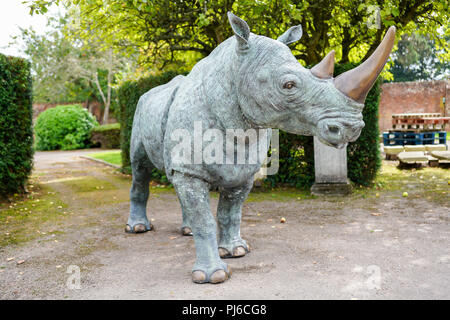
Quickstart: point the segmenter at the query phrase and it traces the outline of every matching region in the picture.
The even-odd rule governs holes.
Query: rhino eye
[[[291,88],[295,87],[295,82],[291,81],[287,81],[289,82],[284,83],[283,88],[288,89],[293,89]]]

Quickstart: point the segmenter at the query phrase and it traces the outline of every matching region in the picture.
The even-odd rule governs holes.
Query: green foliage
[[[33,77],[33,100],[38,103],[74,103],[88,100],[99,100],[102,98],[97,93],[95,86],[87,80],[80,77],[71,70],[73,65],[71,57],[78,54],[79,49],[75,46],[66,38],[62,32],[68,21],[63,18],[48,18],[49,31],[44,34],[39,34],[31,27],[28,29],[21,29],[20,39],[17,43],[24,43],[24,53],[30,57],[31,66]]]
[[[410,35],[404,34],[398,44],[398,49],[393,55],[393,61],[394,63],[390,70],[394,77],[394,82],[398,82],[422,80],[427,80],[438,79],[446,76],[450,76],[450,68],[449,63],[441,60],[443,54],[443,50],[438,50],[436,47],[435,41],[428,36],[425,36],[418,33],[414,33]],[[450,34],[445,36],[448,42],[450,40]]]
[[[24,191],[26,181],[32,170],[33,159],[32,110],[32,86],[29,62],[23,59],[14,57],[10,57],[0,54],[0,199],[11,194]]]
[[[32,27],[25,29],[21,29],[20,41],[16,40],[16,44],[24,44],[24,52],[30,59],[34,85],[33,90],[34,101],[40,103],[74,103],[94,101],[102,101],[104,110],[102,122],[107,124],[110,112],[116,113],[115,94],[113,88],[126,68],[134,68],[132,60],[110,48],[104,48],[102,39],[94,38],[82,41],[77,37],[72,35],[76,32],[76,25],[69,23],[70,17],[49,17],[48,22],[49,31],[39,35]]]
[[[101,146],[101,148],[111,149],[116,148],[120,148],[120,123],[113,123],[115,124],[110,124],[94,127],[91,131],[91,140],[94,144],[99,143]]]
[[[37,150],[55,150],[60,149],[65,150],[69,150],[85,148],[90,146],[90,133],[92,128],[98,125],[95,117],[79,105],[65,105],[55,107],[47,110],[40,114],[36,121],[35,127],[36,141],[36,146]]]
[[[272,187],[278,184],[286,184],[298,188],[307,188],[311,186],[314,181],[314,160],[313,139],[312,137],[302,136],[280,131],[279,142],[279,169],[277,174],[269,176],[265,179],[265,183],[267,183]]]
[[[347,153],[348,178],[354,183],[358,185],[368,186],[372,184],[381,166],[379,139],[380,134],[379,129],[378,109],[381,90],[380,88],[381,82],[380,77],[372,87],[367,96],[365,102],[365,106],[362,113],[365,124],[360,136],[356,141],[348,144]],[[351,63],[335,65],[335,76],[354,68],[359,64]]]
[[[388,27],[395,24],[399,34],[415,31],[430,35],[443,47],[450,47],[436,30],[449,23],[449,0],[353,0],[341,1],[319,0],[237,0],[233,1],[223,0],[210,1],[202,0],[156,0],[150,1],[124,0],[65,0],[65,4],[78,15],[75,21],[80,24],[79,38],[84,39],[91,37],[93,33],[100,34],[105,43],[136,53],[138,47],[141,62],[153,66],[163,67],[174,62],[189,64],[207,55],[220,43],[232,35],[226,13],[231,11],[246,20],[254,33],[276,38],[293,25],[303,24],[303,40],[291,45],[294,54],[306,64],[317,63],[330,49],[335,49],[337,58],[342,64],[351,61],[359,61],[374,51]],[[39,13],[49,5],[63,0],[28,0],[31,11]],[[195,53],[195,58],[186,56],[186,52]]]
[[[118,96],[120,113],[121,133],[122,164],[124,172],[130,172],[130,143],[133,120],[134,114],[140,97],[152,88],[166,83],[179,74],[174,71],[169,71],[160,75],[143,78],[137,81],[126,81],[118,90]],[[161,180],[164,184],[167,180],[165,174],[155,169],[152,174],[153,180]]]

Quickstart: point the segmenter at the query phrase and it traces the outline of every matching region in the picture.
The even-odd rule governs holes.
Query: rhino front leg
[[[219,253],[222,258],[242,257],[249,252],[249,247],[244,239],[242,239],[240,235],[240,229],[242,214],[242,206],[252,187],[253,183],[253,179],[245,185],[241,187],[230,189],[226,189],[221,192],[219,201],[217,214],[220,232],[219,237]]]
[[[189,225],[192,229],[196,251],[196,261],[192,271],[192,280],[196,283],[218,283],[226,281],[230,275],[230,271],[226,264],[220,258],[217,245],[216,223],[210,209],[209,194],[209,184],[203,180],[175,172],[172,181],[181,204],[183,212],[187,215]]]

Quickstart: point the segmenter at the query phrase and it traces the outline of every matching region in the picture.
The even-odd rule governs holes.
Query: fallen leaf
[[[381,213],[371,213],[372,216],[380,216],[383,214]]]
[[[11,261],[15,259],[14,257],[10,257],[6,259],[7,262]]]
[[[26,261],[24,260],[20,260],[18,261],[17,262],[18,266],[19,265],[24,263]]]

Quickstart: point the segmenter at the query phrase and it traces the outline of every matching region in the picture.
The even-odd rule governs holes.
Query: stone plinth
[[[347,155],[346,146],[340,150],[326,145],[319,141],[318,137],[314,137],[314,150],[315,172],[315,182],[311,189],[312,194],[317,195],[348,195],[351,191],[351,186],[347,177]]]

